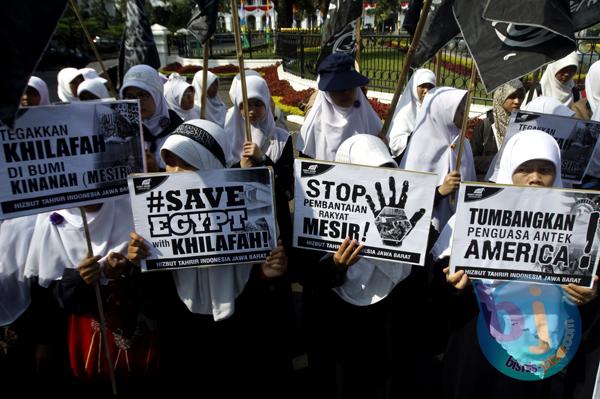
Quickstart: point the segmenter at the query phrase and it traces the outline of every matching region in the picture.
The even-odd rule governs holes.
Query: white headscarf
[[[591,120],[596,121],[600,121],[600,61],[596,61],[590,68],[586,76],[585,87],[587,99],[589,103],[592,114]],[[600,145],[597,144],[592,155],[589,167],[586,174],[596,177],[600,177]]]
[[[50,105],[49,97],[49,93],[47,84],[41,79],[35,76],[31,76],[28,82],[28,86],[30,86],[37,90],[40,96],[40,102],[38,105]]]
[[[400,156],[406,147],[410,135],[414,129],[417,115],[417,111],[421,108],[421,103],[417,91],[418,86],[428,83],[436,86],[436,81],[435,74],[431,71],[427,69],[417,69],[409,81],[398,103],[389,130],[389,146],[394,156]]]
[[[77,97],[72,93],[70,86],[70,82],[78,76],[80,75],[80,71],[74,68],[68,67],[70,68],[65,68],[59,71],[57,78],[58,88],[57,86],[58,95],[59,99],[64,102],[72,102],[79,101]]]
[[[187,269],[172,271],[179,297],[192,313],[212,314],[215,321],[223,320],[231,316],[235,310],[235,300],[243,290],[250,276],[252,265],[230,265],[217,267]],[[209,121],[197,119],[188,121],[180,126],[175,131],[167,140],[162,148],[170,151],[198,169],[198,173],[207,170],[224,168],[222,164],[209,150],[193,139],[177,134],[178,130],[199,128],[211,135],[225,153],[228,139],[223,129],[217,125]]]
[[[241,81],[241,77],[239,73],[238,72],[234,78],[231,83],[230,89],[228,93],[231,101],[234,106],[236,103],[235,99],[238,89],[238,84],[239,86]],[[245,75],[247,79],[250,76],[261,76],[259,72],[255,71],[256,70],[245,69]]]
[[[36,215],[28,216],[0,221],[0,326],[9,325],[19,318],[28,307],[31,301],[29,281],[25,278],[24,271],[28,252],[35,224]]]
[[[207,97],[207,101],[205,115],[205,119],[213,122],[222,127],[224,127],[227,108],[218,93],[212,98]],[[203,73],[202,71],[198,71],[194,76],[192,83],[195,90],[195,105],[199,112],[201,108],[202,85]],[[207,91],[214,82],[218,80],[218,76],[208,70],[207,77]]]
[[[538,130],[528,130],[517,133],[506,142],[504,153],[503,151],[498,174],[498,184],[513,184],[512,176],[517,167],[525,162],[536,159],[548,160],[554,164],[556,176],[552,187],[563,187],[561,176],[561,162],[560,149],[555,139],[545,132]],[[450,257],[454,229],[455,217],[453,216],[444,228],[437,241],[431,251],[435,260]]]
[[[85,80],[98,79],[105,83],[107,82],[107,80],[101,77],[95,69],[91,68],[82,68],[78,70],[81,75],[82,75]]]
[[[271,95],[266,81],[260,76],[251,75],[246,77],[246,83],[248,99],[259,99],[265,106],[265,116],[260,122],[251,124],[252,141],[275,163],[279,160],[289,136],[287,132],[280,128],[276,127],[271,107]],[[232,144],[230,162],[234,163],[240,161],[244,140],[244,122],[240,106],[243,102],[241,84],[237,88],[234,98],[235,99],[234,106],[228,111],[225,123],[225,131]]]
[[[523,107],[522,109],[526,111],[556,115],[561,116],[572,117],[577,113],[553,97],[541,96],[536,98]]]
[[[359,107],[351,106],[347,108],[336,106],[328,92],[319,91],[315,100],[314,104],[306,118],[296,142],[296,148],[305,155],[317,159],[328,161],[334,160],[338,148],[343,141],[356,134],[366,134],[377,135],[383,124],[358,86],[355,90],[356,99],[355,103]]]
[[[135,87],[147,91],[151,96],[156,106],[155,113],[148,119],[144,119],[143,123],[153,136],[159,135],[170,124],[169,109],[163,94],[164,88],[158,73],[155,69],[147,65],[136,65],[129,69],[124,77],[123,84],[120,90],[120,97],[124,99],[124,92],[127,87]],[[155,141],[157,150],[161,148],[167,137],[162,137]],[[164,165],[158,151],[155,151],[155,159],[160,167],[164,167]]]
[[[84,227],[79,208],[74,208],[38,214],[25,269],[25,277],[39,276],[39,284],[47,288],[52,281],[61,279],[65,268],[75,269],[87,254],[87,247],[84,232]],[[108,199],[98,211],[86,213],[92,247],[94,255],[102,255],[100,262],[104,262],[111,252],[118,252],[126,255],[129,237],[129,233],[134,230],[132,213],[129,198],[112,200]]]
[[[401,169],[436,173],[438,177],[438,186],[442,184],[446,175],[455,168],[458,153],[460,130],[454,123],[454,117],[457,110],[466,95],[467,91],[446,87],[437,87],[427,93],[417,120],[415,128],[400,165]],[[464,140],[463,151],[460,171],[462,181],[476,181],[473,156],[468,140]],[[437,231],[441,230],[455,210],[446,197],[434,209],[432,222]]]
[[[585,81],[585,86],[586,96],[589,103],[591,109],[593,113],[592,120],[600,121],[600,61],[597,61],[592,64],[587,73]]]
[[[184,110],[181,106],[181,102],[184,93],[189,87],[193,88],[193,86],[187,83],[184,77],[183,77],[177,73],[172,73],[169,77],[168,81],[164,84],[164,95],[170,109],[174,111],[185,121],[193,119],[200,119],[200,114],[199,109],[194,106],[188,110]]]
[[[569,66],[578,66],[579,62],[576,51],[563,58],[548,65],[540,80],[541,89],[542,95],[552,97],[558,100],[566,106],[571,106],[573,103],[573,95],[572,90],[575,84],[573,78],[564,84],[560,83],[555,76],[558,71]]]
[[[411,273],[411,266],[406,264],[360,257],[358,261],[348,269],[345,279],[342,285],[333,289],[344,301],[357,306],[364,306],[376,303],[385,298],[399,282],[405,279]],[[371,166],[379,166],[390,163],[396,165],[383,141],[376,136],[365,134],[357,134],[344,141],[340,146],[336,155],[335,161],[340,162]]]
[[[94,78],[85,80],[79,85],[77,92],[79,97],[83,91],[87,91],[91,93],[100,99],[105,99],[111,97],[105,85],[106,80],[101,78]]]

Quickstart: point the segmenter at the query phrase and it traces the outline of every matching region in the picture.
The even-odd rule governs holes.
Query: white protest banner
[[[13,129],[0,124],[0,143],[2,147],[0,154],[0,219],[4,219],[45,212],[51,210],[97,203],[106,198],[127,195],[127,174],[144,172],[145,159],[138,101],[108,101],[104,102],[80,102],[56,105],[22,108]]]
[[[398,169],[382,168],[300,159],[296,159],[294,169],[295,179],[294,246],[334,253],[347,236],[366,244],[360,255],[370,258],[401,262],[423,266],[424,262],[437,179],[435,174],[406,171]]]
[[[600,133],[600,122],[591,121],[548,114],[543,114],[526,111],[516,111],[512,113],[504,142],[505,143],[518,132],[535,129],[543,131],[555,138],[561,150],[561,158],[562,180],[569,183],[580,184],[586,172]],[[496,158],[495,170],[496,177],[504,147],[503,145]]]
[[[129,176],[129,185],[136,232],[144,238],[150,249],[150,255],[142,264],[142,271],[214,266],[245,263],[262,263],[275,246],[276,231],[272,171],[268,167],[243,169],[223,169],[198,172],[140,174]]]
[[[570,283],[591,287],[598,263],[598,231],[600,211],[600,192],[596,191],[496,185],[492,184],[465,183],[460,185],[450,262],[452,272],[463,270],[472,278],[566,284]]]

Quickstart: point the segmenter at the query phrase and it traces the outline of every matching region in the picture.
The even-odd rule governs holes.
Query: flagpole
[[[355,61],[356,61],[356,68],[357,72],[360,72],[361,67],[360,66],[361,44],[361,32],[362,18],[362,14],[356,21],[356,41],[357,45]]]
[[[209,47],[209,42],[210,38],[208,38],[205,43],[203,43],[203,63],[202,86],[201,101],[200,118],[205,119],[206,108],[207,96],[207,91],[208,69]]]
[[[544,67],[539,67],[541,68],[537,69],[533,72],[532,83],[532,84],[529,91],[527,95],[527,98],[525,104],[529,103],[532,99],[537,85],[539,80],[539,76],[543,68]]]
[[[99,64],[107,80],[108,88],[110,92],[113,97],[118,97],[116,90],[113,84],[102,60],[92,39],[90,34],[85,25],[83,19],[81,15],[78,7],[74,0],[69,0],[69,3],[74,12],[75,13],[89,44],[92,49]]]
[[[250,126],[248,107],[247,89],[246,85],[244,64],[243,57],[243,52],[241,42],[241,31],[239,17],[236,0],[231,0],[233,18],[233,26],[235,38],[237,55],[241,84],[243,105],[243,109],[245,133],[245,141],[252,141]]]
[[[477,79],[477,70],[475,61],[472,57],[472,67],[469,85],[468,90],[466,97],[466,103],[462,123],[460,135],[457,159],[455,167],[455,171],[460,171],[460,167],[461,163],[465,136],[468,125],[470,106]]]
[[[436,61],[435,67],[435,71],[436,85],[441,86],[440,82],[441,68],[441,59],[442,51],[441,49],[436,53],[435,57]]]
[[[102,343],[104,347],[105,356],[107,361],[113,396],[117,396],[117,388],[113,365],[108,342],[107,331],[107,326],[104,312],[99,283],[97,280],[94,284],[95,294],[98,309]],[[80,206],[80,211],[81,213],[87,247],[87,258],[94,257],[93,253],[86,212],[84,208]]]
[[[414,53],[419,42],[430,8],[432,0],[424,0],[416,30],[408,50],[404,61],[404,65],[391,103],[382,128],[378,136],[385,142],[387,142],[387,131],[388,131],[398,102],[403,90],[404,82],[408,74]]]

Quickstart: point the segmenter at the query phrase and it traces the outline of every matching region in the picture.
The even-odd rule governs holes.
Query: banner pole
[[[113,84],[102,60],[92,39],[90,34],[85,25],[83,19],[81,15],[78,7],[74,0],[69,0],[70,5],[76,15],[79,22],[90,46],[91,47],[107,81],[109,90],[111,95],[116,98],[118,97],[116,90]]]
[[[398,102],[402,93],[404,84],[409,71],[413,56],[416,50],[416,47],[420,41],[420,39],[430,8],[432,0],[424,0],[416,30],[404,60],[404,65],[391,103],[382,128],[378,136],[385,142],[387,142],[387,134]]]
[[[236,49],[241,83],[243,106],[243,110],[245,133],[245,141],[252,141],[249,117],[247,91],[242,47],[241,42],[241,31],[239,17],[236,0],[231,0],[233,18],[233,26],[236,45]]]
[[[460,171],[460,167],[461,163],[465,137],[469,119],[469,114],[472,97],[475,87],[477,79],[477,70],[475,61],[472,57],[472,67],[468,91],[466,95],[466,103],[462,123],[459,142],[458,152],[457,157],[457,161],[455,167],[455,171]]]
[[[117,388],[113,365],[108,343],[107,331],[107,327],[100,290],[99,282],[97,281],[94,285],[96,301],[98,309],[102,342],[108,366],[112,389],[113,396],[117,396]],[[79,207],[81,213],[87,247],[87,257],[94,257],[93,252],[87,219],[85,208]]]
[[[438,51],[435,56],[436,60],[435,68],[435,72],[434,72],[436,80],[436,85],[440,86],[444,85],[440,83],[441,67],[441,63],[442,49],[438,50]]]
[[[539,76],[543,68],[539,68],[534,71],[533,74],[532,80],[532,84],[527,95],[527,100],[526,98],[525,104],[529,103],[532,100],[534,92],[539,81],[540,76]]]
[[[203,43],[203,63],[202,86],[201,101],[200,118],[205,119],[206,108],[207,96],[207,91],[208,69],[209,47],[209,39],[207,39],[205,43]]]
[[[355,61],[356,71],[360,73],[360,69],[361,69],[360,65],[361,45],[361,32],[362,18],[362,14],[356,21],[356,54]]]

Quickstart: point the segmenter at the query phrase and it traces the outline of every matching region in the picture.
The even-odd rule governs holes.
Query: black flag
[[[363,7],[362,0],[331,0],[329,7],[329,15],[324,25],[321,49],[316,65],[317,69],[321,61],[331,53],[340,52],[346,53],[354,55],[357,47],[356,25],[356,21],[362,14]]]
[[[455,0],[444,0],[432,4],[427,20],[425,24],[421,38],[416,48],[411,65],[416,68],[420,66],[434,56],[436,52],[449,42],[453,37],[457,35],[460,31],[452,12],[452,6]]]
[[[573,31],[577,32],[588,27],[600,22],[600,1],[594,0],[570,0],[570,10],[573,21]]]
[[[216,30],[218,8],[218,4],[217,0],[195,0],[197,6],[194,10],[191,18],[188,24],[187,29],[202,43],[204,43],[213,36]]]
[[[122,80],[129,68],[139,64],[145,64],[153,67],[157,69],[160,67],[160,60],[148,18],[144,6],[145,0],[127,0],[127,11],[126,24],[120,49],[118,70],[119,74],[119,79]]]
[[[468,48],[477,65],[481,79],[489,93],[508,81],[521,77],[545,64],[561,58],[575,50],[575,46],[570,15],[562,2],[552,0],[542,1],[537,0],[535,6],[526,3],[534,3],[530,0],[516,1],[455,0],[453,11]],[[484,9],[489,2],[488,15],[493,7],[495,22],[483,19]],[[511,21],[518,21],[519,25],[514,25]]]
[[[30,0],[6,0],[2,2],[3,22],[0,27],[0,46],[2,50],[3,60],[0,64],[0,113],[0,119],[8,125],[12,126],[15,114],[19,106],[21,97],[27,86],[28,80],[36,67],[66,7],[67,0],[48,0],[44,1]]]

